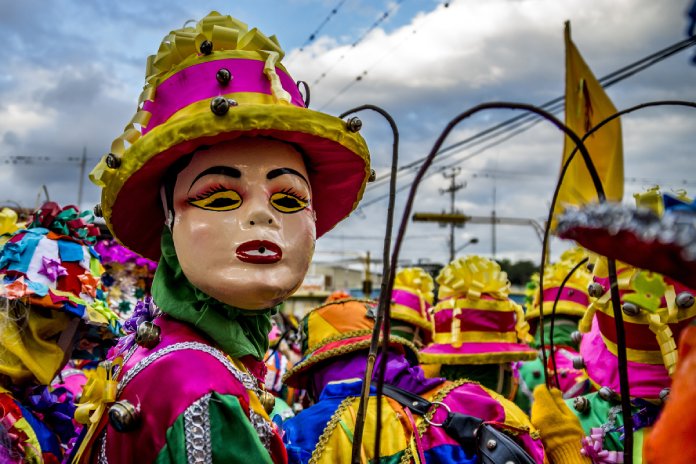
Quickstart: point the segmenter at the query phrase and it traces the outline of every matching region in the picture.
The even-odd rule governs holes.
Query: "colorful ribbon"
[[[603,449],[603,440],[606,433],[604,429],[600,428],[592,428],[589,436],[582,439],[582,448],[580,451],[582,455],[591,459],[594,464],[622,464],[624,461],[623,456],[623,452],[619,451],[609,451]]]

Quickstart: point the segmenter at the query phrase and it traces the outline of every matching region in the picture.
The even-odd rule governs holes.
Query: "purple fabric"
[[[580,304],[584,306],[589,305],[589,297],[584,293],[575,289],[565,287],[560,291],[561,295],[558,301],[569,301]],[[551,302],[555,301],[556,296],[558,293],[558,287],[554,288],[549,288],[544,290],[544,302]]]
[[[147,267],[150,272],[154,272],[157,267],[157,263],[153,261],[143,257],[127,248],[119,244],[114,240],[100,240],[94,247],[95,251],[100,255],[100,259],[103,264],[107,264],[115,262],[122,264],[133,263],[137,266],[142,267]]]
[[[421,306],[420,300],[418,296],[410,292],[403,290],[396,289],[392,291],[392,300],[393,304],[401,305],[412,309],[422,316],[421,312]],[[424,309],[427,309],[431,306],[426,302],[424,300]]]
[[[390,351],[387,354],[387,364],[385,378],[386,383],[416,394],[421,394],[444,382],[445,378],[427,378],[419,366],[412,366],[406,359],[404,355]],[[310,381],[314,392],[318,395],[328,383],[357,378],[364,378],[367,360],[367,351],[359,351],[336,358],[317,369],[313,374]],[[382,354],[377,357],[373,378],[377,378]]]
[[[458,318],[460,319],[462,332],[467,331],[482,331],[505,332],[515,330],[516,320],[516,313],[512,311],[505,312],[485,310],[463,308]],[[435,331],[438,333],[442,332],[447,333],[451,332],[452,315],[453,310],[449,309],[445,309],[434,313],[435,327]]]
[[[264,61],[232,58],[207,62],[191,66],[180,71],[168,78],[157,87],[155,101],[145,101],[143,109],[153,114],[147,125],[141,129],[144,134],[163,123],[178,111],[194,103],[225,94],[246,92],[272,95],[270,83],[264,73]],[[305,107],[304,102],[298,89],[292,78],[278,68],[275,68],[283,87],[292,97],[292,104],[299,107]],[[216,74],[220,68],[226,68],[232,73],[232,80],[224,87],[216,80]]]
[[[610,387],[616,391],[620,391],[619,379],[618,358],[608,350],[603,341],[596,317],[594,317],[591,331],[583,336],[580,348],[580,353],[583,357],[588,375],[597,384]],[[628,361],[628,373],[631,396],[652,399],[657,399],[661,390],[671,385],[671,379],[664,365],[654,365]]]

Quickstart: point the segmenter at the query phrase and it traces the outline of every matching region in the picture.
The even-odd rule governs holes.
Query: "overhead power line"
[[[440,165],[444,161],[457,155],[465,148],[476,145],[489,140],[494,140],[494,142],[460,159],[457,159],[446,167],[457,165],[526,131],[538,123],[540,119],[535,115],[521,114],[478,132],[472,136],[441,149],[434,161],[434,165]],[[607,88],[650,67],[671,56],[696,44],[696,36],[692,36],[615,71],[599,79],[600,84]],[[564,95],[543,103],[540,107],[552,113],[557,113],[564,109]],[[425,158],[421,158],[400,167],[397,175],[402,175],[417,170]],[[368,185],[368,191],[377,189],[386,183],[388,179],[384,177]],[[365,207],[378,202],[387,197],[382,195],[360,205]]]
[[[316,39],[317,35],[323,28],[331,19],[332,17],[336,15],[345,2],[347,0],[340,0],[339,2],[330,12],[314,31],[309,36],[305,42],[300,48],[299,51],[302,52],[306,46],[313,42]]]
[[[340,90],[336,93],[319,108],[318,111],[322,111],[324,109],[356,84],[362,81],[367,76],[368,72],[378,65],[384,63],[384,59],[391,54],[417,33],[417,28],[412,28],[411,35],[404,38],[389,49],[353,79],[349,82]],[[442,2],[442,5],[447,9],[454,1],[454,0]],[[428,19],[421,23],[421,27],[430,22],[433,16],[429,16]]]
[[[395,12],[404,0],[397,0],[390,8],[382,13],[374,23],[357,39],[350,45],[349,49],[340,56],[337,61],[322,73],[313,83],[313,85],[319,84],[346,56],[346,55],[358,45],[373,31],[391,15]]]

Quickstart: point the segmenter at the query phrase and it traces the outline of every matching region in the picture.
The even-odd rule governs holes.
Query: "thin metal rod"
[[[448,135],[458,123],[480,111],[488,109],[514,109],[523,110],[534,113],[549,121],[566,134],[578,146],[589,171],[594,186],[600,197],[604,199],[604,191],[596,169],[592,163],[586,147],[577,134],[566,126],[553,115],[533,105],[516,103],[500,102],[492,102],[478,105],[457,116],[449,122],[436,141],[428,155],[423,162],[412,183],[407,199],[398,234],[395,242],[394,251],[392,255],[392,267],[395,267],[398,260],[401,247],[411,214],[417,189],[424,176]],[[393,287],[394,278],[392,273],[388,287],[389,292]],[[543,309],[540,313],[540,323],[543,328]],[[542,350],[543,363],[546,365],[544,350]],[[543,275],[540,275],[540,285],[543,280]],[[542,332],[542,347],[544,343]]]
[[[576,271],[590,259],[585,257],[574,266],[570,272],[565,276],[560,285],[553,304],[551,316],[551,323],[549,336],[550,340],[550,349],[552,364],[556,386],[560,389],[560,381],[559,381],[554,342],[554,332],[556,311],[560,298],[561,293],[569,279],[573,276]],[[543,332],[544,328],[542,325],[541,329]],[[546,348],[543,345],[542,350]]]
[[[371,340],[367,363],[355,425],[351,461],[356,464],[360,463],[365,420],[372,377],[379,347],[380,331],[382,329],[382,342],[380,362],[376,392],[377,410],[377,422],[374,453],[374,459],[378,461],[380,455],[382,398],[390,331],[390,316],[391,290],[387,290],[389,282],[393,282],[392,274],[396,264],[390,262],[391,240],[393,228],[394,205],[396,194],[396,180],[398,168],[398,157],[399,135],[398,128],[395,121],[391,115],[381,108],[374,105],[363,105],[343,113],[338,117],[343,118],[350,114],[365,110],[371,110],[380,114],[388,121],[393,134],[392,159],[389,200],[383,254],[383,272],[378,309]]]

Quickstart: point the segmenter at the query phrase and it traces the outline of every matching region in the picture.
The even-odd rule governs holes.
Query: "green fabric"
[[[192,285],[183,273],[176,254],[170,230],[166,226],[162,232],[161,245],[162,254],[152,283],[152,293],[154,300],[162,311],[181,321],[188,322],[216,342],[223,351],[235,359],[247,355],[252,355],[261,361],[269,346],[268,334],[271,329],[271,316],[275,308],[257,311],[244,310],[227,305],[216,300]]]
[[[578,318],[566,317],[558,314],[555,319],[554,326],[553,340],[555,346],[564,345],[571,347],[576,350],[578,349],[578,344],[573,342],[571,335],[574,332],[578,330]],[[552,321],[550,317],[544,321],[544,340],[546,345],[550,345],[550,329]],[[541,330],[537,330],[535,335],[534,348],[541,348]]]
[[[261,442],[255,430],[246,416],[236,396],[212,393],[209,402],[210,439],[213,463],[237,463],[241,464],[262,463],[272,464],[271,458]],[[155,460],[155,464],[187,464],[186,445],[186,431],[184,427],[184,415],[180,414],[166,433],[166,443]]]
[[[595,392],[583,396],[589,400],[590,407],[588,411],[584,413],[578,412],[573,406],[573,399],[566,400],[566,403],[569,407],[577,416],[586,435],[589,435],[592,428],[598,428],[607,422],[610,415],[610,410],[614,407],[614,421],[615,427],[620,427],[624,424],[619,403],[604,400]],[[614,431],[606,434],[604,440],[604,449],[611,451],[623,451],[623,443],[619,438],[622,433]],[[642,429],[635,432],[635,435],[644,431]],[[639,411],[634,407],[632,413]],[[634,458],[634,464],[640,462]],[[634,439],[634,444],[638,441]]]
[[[519,383],[517,393],[514,402],[524,411],[529,414],[531,410],[531,405],[533,401],[533,392],[535,387],[544,383],[544,371],[542,359],[538,358],[533,360],[520,363],[518,368],[519,376]]]

